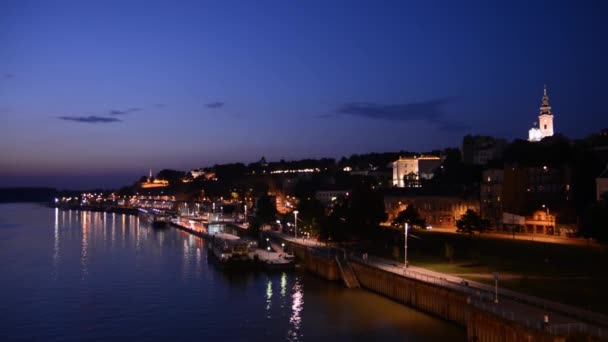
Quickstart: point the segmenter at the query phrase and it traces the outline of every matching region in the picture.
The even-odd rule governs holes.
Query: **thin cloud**
[[[8,79],[14,78],[15,76],[14,74],[10,73],[4,73],[3,76],[3,78]]]
[[[139,111],[142,110],[139,108],[129,108],[131,109],[121,110],[110,110],[109,115],[124,115]]]
[[[339,107],[336,112],[342,114],[377,119],[395,121],[426,120],[436,120],[445,115],[441,107],[450,102],[448,99],[436,99],[428,101],[408,103],[404,104],[381,104],[361,102],[348,103]]]
[[[438,126],[439,128],[443,130],[454,131],[462,131],[466,130],[470,128],[470,126],[463,122],[459,121],[451,120],[443,118],[435,122]]]
[[[94,123],[92,124],[101,123],[106,123],[121,122],[121,120],[116,118],[109,117],[105,117],[90,115],[92,116],[64,116],[58,117],[60,120],[77,122],[84,123]]]
[[[417,120],[424,121],[434,124],[445,130],[458,129],[464,129],[464,125],[446,118],[446,113],[443,107],[454,100],[450,98],[439,98],[427,101],[398,104],[382,104],[366,102],[355,102],[343,104],[336,109],[334,113],[324,114],[317,116],[317,118],[329,118],[343,116],[347,115],[377,120],[396,121],[404,122]]]
[[[226,104],[223,102],[212,102],[205,105],[209,108],[215,109],[223,107]]]

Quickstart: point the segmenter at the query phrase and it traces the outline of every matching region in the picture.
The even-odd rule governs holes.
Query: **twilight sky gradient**
[[[577,139],[608,125],[605,95],[608,90],[607,1],[600,1],[319,1],[35,1],[4,0],[0,4],[0,186],[45,185],[72,188],[121,186],[152,169],[168,168],[187,169],[234,161],[252,162],[264,155],[268,160],[347,155],[357,153],[405,150],[427,150],[459,145],[464,134],[488,134],[510,139],[527,137],[527,130],[537,118],[544,83],[548,84],[556,131]]]

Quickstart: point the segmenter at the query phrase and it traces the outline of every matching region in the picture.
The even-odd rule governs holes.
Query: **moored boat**
[[[139,211],[139,218],[146,222],[155,228],[164,228],[168,227],[171,222],[172,216],[160,210],[153,208],[148,209],[140,208]]]
[[[209,254],[212,256],[223,265],[249,264],[253,261],[251,254],[250,245],[247,241],[242,239],[235,235],[223,233],[216,233],[211,236]]]

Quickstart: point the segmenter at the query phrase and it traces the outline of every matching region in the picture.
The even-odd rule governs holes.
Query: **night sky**
[[[509,139],[527,138],[527,131],[537,119],[543,87],[547,83],[557,132],[576,139],[608,126],[606,103],[608,75],[608,6],[606,1],[397,1],[393,2],[317,1],[19,1],[1,0],[0,11],[0,186],[114,187],[129,184],[152,168],[188,169],[227,162],[288,159],[335,157],[357,153],[406,150],[421,151],[459,145],[466,133],[492,135]]]

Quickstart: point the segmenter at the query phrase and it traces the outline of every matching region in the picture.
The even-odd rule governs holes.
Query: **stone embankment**
[[[340,262],[344,263],[351,271],[360,287],[382,295],[406,305],[452,322],[465,328],[470,341],[504,342],[535,341],[601,341],[608,340],[606,329],[584,323],[569,321],[545,323],[541,315],[534,320],[526,320],[524,310],[520,316],[513,311],[505,311],[503,306],[495,305],[493,295],[483,294],[460,284],[454,284],[446,279],[410,271],[399,273],[386,267],[381,267],[365,259],[351,255],[347,257],[343,250],[302,242],[276,234],[275,238],[281,239],[293,252],[307,270],[327,280],[334,281],[342,280],[350,288],[354,280],[345,278],[345,272],[341,272]],[[526,303],[519,306],[525,309]],[[339,254],[344,259],[337,259]]]

